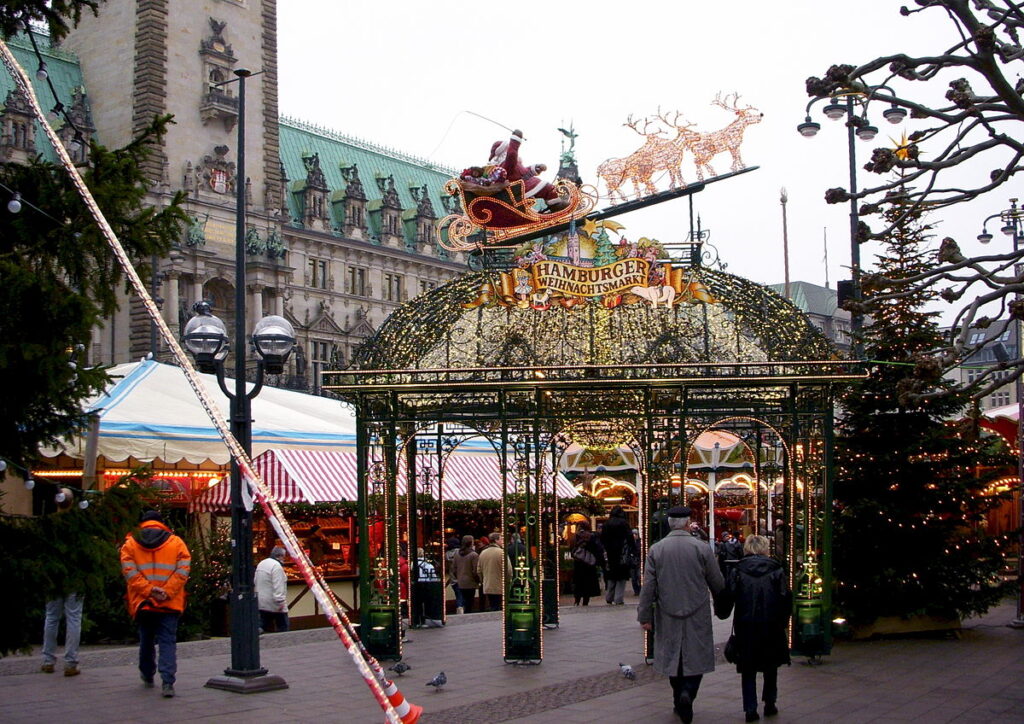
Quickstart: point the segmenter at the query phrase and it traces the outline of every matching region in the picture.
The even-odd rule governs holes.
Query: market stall
[[[315,565],[346,607],[355,608],[358,573],[355,528],[355,502],[357,498],[357,456],[354,450],[274,450],[265,451],[254,459],[255,468],[270,488],[276,500],[284,506],[286,517]],[[473,502],[500,500],[502,480],[499,456],[492,454],[455,453],[447,459],[441,494],[445,502],[460,509]],[[299,628],[321,612],[296,571],[286,565],[289,576],[289,604],[292,616]],[[190,507],[193,512],[227,513],[230,505],[230,485],[226,478],[194,499]],[[254,553],[259,557],[267,554],[276,542],[274,534],[258,514],[254,520]],[[579,493],[563,476],[558,475],[558,495],[570,499]],[[407,487],[405,468],[399,470],[398,495],[405,495]],[[436,559],[440,555],[442,542],[439,536],[428,549]],[[371,543],[378,529],[383,527],[383,521],[370,526]],[[424,531],[420,530],[419,540],[424,541]]]
[[[227,476],[230,454],[179,367],[150,360],[111,367],[112,383],[100,394],[84,403],[83,410],[92,417],[87,433],[64,440],[60,445],[40,450],[45,462],[32,472],[37,479],[68,483],[76,487],[105,489],[142,464],[152,469],[152,479],[175,489],[171,504],[187,506],[198,496]],[[266,386],[252,402],[252,451],[255,456],[269,449],[343,449],[355,446],[355,422],[351,407],[337,400]],[[221,393],[214,375],[199,375],[225,420],[229,416],[228,399]],[[39,486],[37,497],[45,496],[45,486]]]

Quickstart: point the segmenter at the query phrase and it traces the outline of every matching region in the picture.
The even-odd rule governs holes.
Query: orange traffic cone
[[[406,700],[395,684],[391,681],[385,679],[383,688],[386,695],[392,706],[395,710],[403,724],[415,724],[420,718],[424,709],[420,706],[412,704]]]

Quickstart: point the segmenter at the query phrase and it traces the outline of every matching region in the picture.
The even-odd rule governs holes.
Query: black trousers
[[[680,695],[684,690],[689,693],[691,701],[695,701],[702,679],[702,674],[691,676],[683,676],[682,671],[683,666],[681,657],[680,659],[678,671],[676,676],[670,676],[669,679],[673,692],[673,706],[677,702]]]

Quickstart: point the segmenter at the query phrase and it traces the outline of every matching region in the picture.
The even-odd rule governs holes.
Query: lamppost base
[[[266,669],[259,669],[251,675],[236,675],[250,672],[234,672],[230,669],[225,671],[225,675],[213,677],[206,682],[205,687],[217,689],[243,694],[250,694],[289,688],[288,684],[281,676],[273,675],[268,675]]]

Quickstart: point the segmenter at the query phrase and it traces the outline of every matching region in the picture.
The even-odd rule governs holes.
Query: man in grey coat
[[[692,722],[692,704],[697,694],[703,674],[714,670],[714,651],[710,594],[718,595],[724,587],[724,580],[711,547],[689,533],[691,508],[677,505],[667,511],[669,534],[652,546],[647,555],[638,608],[638,620],[643,630],[654,631],[654,670],[670,677],[675,711],[684,722]]]

